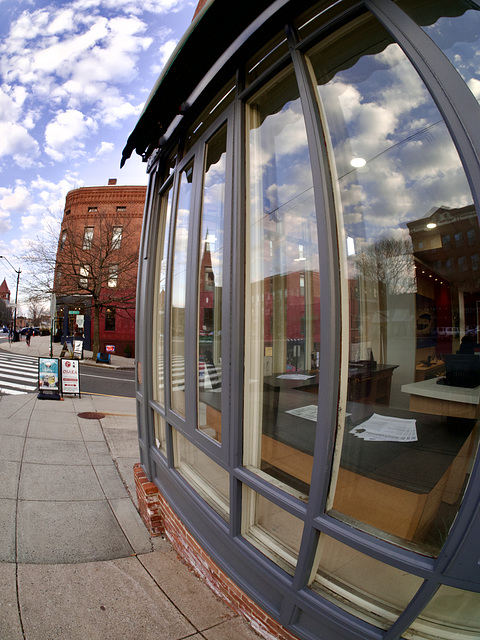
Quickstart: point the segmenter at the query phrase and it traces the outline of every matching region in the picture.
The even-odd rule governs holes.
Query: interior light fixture
[[[360,168],[365,166],[366,164],[366,160],[363,158],[359,157],[355,157],[350,161],[350,165],[356,168]]]

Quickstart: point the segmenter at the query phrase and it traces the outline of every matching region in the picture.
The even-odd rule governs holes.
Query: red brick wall
[[[234,583],[215,563],[191,535],[163,497],[154,483],[149,481],[139,462],[133,466],[140,513],[147,527],[152,535],[165,534],[180,557],[197,575],[203,579],[214,592],[234,610],[248,621],[253,629],[265,639],[296,640],[298,639],[265,612]]]

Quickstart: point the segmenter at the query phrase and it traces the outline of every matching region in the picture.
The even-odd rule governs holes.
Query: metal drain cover
[[[79,415],[77,416],[84,419],[101,419],[105,417],[105,415],[101,413],[95,412],[85,412],[77,414]]]

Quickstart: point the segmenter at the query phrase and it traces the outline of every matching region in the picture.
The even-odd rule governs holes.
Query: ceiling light
[[[437,227],[436,223],[430,222],[432,223],[429,223],[425,226],[429,229],[433,229]]]
[[[357,158],[353,158],[350,162],[351,166],[358,168],[364,167],[366,165],[366,161],[365,159],[360,157],[355,157]]]

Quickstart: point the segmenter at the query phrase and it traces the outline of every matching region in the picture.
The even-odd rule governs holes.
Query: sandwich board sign
[[[62,394],[78,394],[80,398],[79,362],[73,359],[61,359],[61,366]]]
[[[39,357],[38,374],[38,381],[39,391],[38,398],[43,399],[60,399],[59,390],[59,360],[55,358],[47,358]]]

